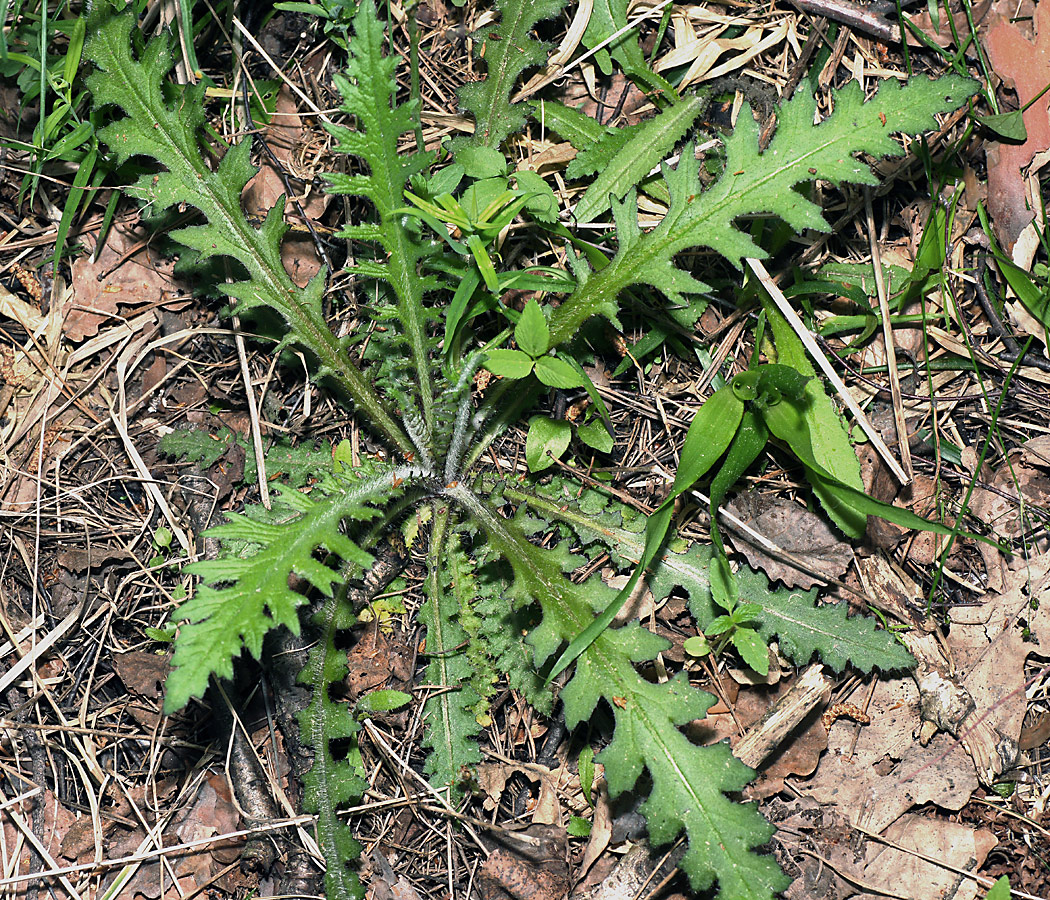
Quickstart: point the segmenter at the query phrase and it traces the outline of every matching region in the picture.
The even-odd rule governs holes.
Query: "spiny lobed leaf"
[[[444,688],[428,698],[424,706],[424,720],[427,730],[423,742],[431,751],[423,769],[438,790],[448,790],[454,805],[462,798],[462,768],[474,766],[482,760],[476,737],[480,729],[476,719],[475,706],[481,698],[471,683],[473,668],[466,652],[467,634],[457,620],[460,604],[469,600],[459,593],[470,584],[460,585],[457,580],[459,566],[447,567],[449,549],[445,541],[456,540],[456,535],[448,533],[448,510],[443,513],[435,510],[435,527],[431,540],[427,578],[424,583],[427,599],[420,611],[420,621],[426,628],[426,652],[430,661],[426,670],[426,683]],[[453,561],[464,562],[462,558],[453,554]]]
[[[380,475],[348,483],[317,500],[290,489],[280,493],[281,504],[298,514],[282,523],[259,522],[240,514],[228,513],[229,523],[210,530],[208,535],[231,541],[243,541],[260,547],[251,558],[203,560],[187,568],[208,582],[227,586],[218,588],[203,584],[181,608],[179,616],[190,621],[181,627],[166,688],[165,711],[170,713],[184,707],[191,697],[202,697],[212,674],[225,679],[233,675],[233,660],[244,650],[259,659],[265,634],[282,625],[299,634],[298,610],[306,598],[289,587],[289,577],[294,573],[324,595],[331,597],[334,585],[343,583],[346,576],[313,557],[319,547],[360,569],[371,565],[373,557],[340,531],[344,520],[367,521],[381,515],[379,508],[401,493],[395,485],[419,475],[418,469],[392,467]]]
[[[423,293],[438,286],[435,279],[419,275],[419,262],[430,250],[405,227],[399,209],[404,206],[404,191],[410,178],[426,170],[433,159],[421,152],[398,154],[400,135],[413,131],[419,118],[418,101],[397,104],[395,70],[399,61],[396,55],[384,56],[385,30],[377,18],[373,0],[364,0],[354,19],[355,38],[349,43],[349,57],[344,75],[336,73],[332,77],[344,100],[342,110],[356,119],[356,129],[328,124],[324,128],[336,138],[336,151],[361,158],[367,165],[367,174],[326,174],[330,193],[356,195],[369,199],[375,209],[379,222],[366,224],[346,224],[339,236],[380,244],[385,261],[362,261],[347,269],[387,283],[395,296],[397,313],[395,324],[403,330],[415,367],[415,380],[404,376],[402,380],[418,382],[424,429],[431,435],[435,427],[429,353],[432,345],[427,336],[427,315],[423,303]]]
[[[214,256],[228,256],[242,265],[249,278],[221,286],[227,294],[237,299],[238,313],[266,307],[281,314],[290,328],[284,342],[299,343],[318,359],[321,375],[332,377],[367,415],[376,430],[404,452],[412,452],[413,446],[369,383],[352,363],[326,323],[321,306],[326,274],[322,269],[304,290],[295,286],[281,263],[280,244],[287,227],[283,221],[284,199],[271,209],[259,229],[250,225],[240,205],[241,192],[257,170],[249,163],[250,143],[246,140],[229,148],[214,172],[205,162],[211,153],[200,146],[199,135],[204,122],[203,85],[184,88],[175,103],[166,103],[162,83],[173,62],[168,38],[164,34],[148,43],[139,61],[131,56],[130,39],[135,20],[131,6],[125,12],[110,16],[99,10],[92,17],[84,52],[99,68],[86,79],[97,108],[112,104],[127,114],[100,130],[99,135],[122,163],[135,156],[147,156],[160,162],[167,171],[143,174],[127,192],[145,202],[155,215],[183,203],[203,213],[207,224],[187,226],[170,234],[176,240],[199,253],[201,260]]]
[[[610,790],[614,796],[633,788],[643,770],[648,770],[654,786],[644,808],[654,842],[666,844],[685,830],[690,844],[682,866],[698,890],[710,886],[717,876],[722,900],[769,900],[789,883],[771,858],[754,854],[751,849],[767,842],[774,831],[753,808],[731,802],[724,794],[740,790],[750,780],[751,770],[731,757],[727,747],[695,747],[680,730],[681,725],[703,716],[715,699],[690,687],[682,676],[660,685],[644,680],[632,663],[651,660],[668,644],[635,624],[618,630],[606,629],[580,656],[575,674],[561,694],[570,727],[590,716],[601,698],[612,708],[617,723],[613,741],[602,754]],[[469,511],[513,568],[516,577],[511,591],[519,602],[537,602],[543,607],[543,622],[529,636],[538,664],[551,657],[563,643],[572,639],[593,621],[595,611],[608,605],[615,593],[594,577],[577,586],[563,574],[576,563],[564,546],[549,550],[530,544],[516,522],[499,518],[463,486],[447,486],[445,493]]]
[[[816,653],[831,668],[839,672],[849,663],[864,671],[896,671],[910,668],[915,661],[891,633],[876,629],[876,620],[858,615],[847,619],[844,605],[815,606],[816,593],[772,587],[764,574],[743,566],[736,572],[740,603],[754,604],[762,610],[755,619],[766,642],[778,635],[782,651],[798,665],[805,665]],[[565,522],[583,542],[597,541],[607,548],[617,565],[625,567],[638,563],[644,547],[644,519],[621,521],[630,511],[589,491],[587,509],[561,498],[555,501],[512,488],[504,488],[504,496],[513,502],[523,502],[541,514],[541,520]],[[689,607],[702,633],[723,611],[713,603],[710,585],[711,546],[673,541],[659,554],[650,571],[646,582],[658,603],[677,587],[689,593]],[[543,491],[558,491],[557,479]]]
[[[510,94],[518,78],[526,67],[543,65],[546,61],[546,46],[531,35],[538,22],[556,16],[565,4],[564,0],[497,0],[496,6],[501,15],[501,21],[494,31],[487,29],[487,33],[497,35],[486,40],[483,36],[477,46],[484,46],[487,77],[482,81],[467,84],[459,90],[460,105],[475,117],[475,133],[470,137],[453,142],[453,150],[458,153],[463,147],[496,148],[513,132],[520,130],[524,124],[526,107],[518,108],[510,103]]]
[[[644,234],[639,230],[634,197],[613,206],[620,246],[610,265],[591,275],[578,291],[556,310],[550,322],[552,347],[572,338],[586,319],[597,314],[609,315],[610,301],[632,284],[649,284],[679,302],[685,294],[702,292],[707,287],[672,263],[676,254],[692,247],[709,247],[739,267],[744,256],[763,257],[763,252],[734,222],[744,215],[777,215],[796,231],[828,229],[819,207],[793,188],[799,183],[815,179],[866,184],[877,182],[867,164],[853,157],[858,151],[878,156],[902,155],[902,146],[891,137],[895,133],[915,134],[936,126],[933,114],[955,109],[978,88],[975,82],[947,74],[936,81],[917,77],[902,87],[892,80],[883,81],[875,95],[865,103],[859,85],[853,82],[835,94],[835,111],[824,121],[814,126],[815,99],[800,91],[782,108],[776,133],[764,152],[759,151],[757,126],[751,115],[743,114],[725,144],[726,162],[722,177],[705,193],[698,176],[699,164],[691,145],[685,149],[675,170],[665,166],[663,174],[672,199],[667,214],[656,228]]]
[[[368,785],[355,768],[356,735],[361,728],[344,700],[333,700],[329,686],[345,681],[348,667],[346,653],[338,648],[336,638],[339,631],[354,624],[345,593],[342,589],[328,598],[314,620],[321,632],[299,680],[311,687],[312,701],[299,715],[299,727],[304,740],[314,751],[313,765],[303,778],[303,808],[318,815],[317,830],[326,861],[325,884],[327,897],[341,900],[364,897],[359,879],[347,865],[360,856],[361,845],[354,839],[348,823],[337,814],[340,809],[360,799]],[[337,756],[333,751],[333,741],[349,745],[350,751]]]

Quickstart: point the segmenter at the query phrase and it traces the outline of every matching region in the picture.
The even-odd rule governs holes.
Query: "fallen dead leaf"
[[[840,811],[821,807],[808,798],[800,798],[787,803],[775,803],[771,809],[771,819],[780,829],[775,840],[777,852],[803,871],[783,895],[794,900],[817,898],[824,900],[871,900],[882,896],[918,898],[951,897],[955,900],[973,900],[978,894],[975,880],[961,878],[955,869],[976,873],[997,841],[988,829],[975,830],[963,824],[912,814],[904,815],[883,832],[882,840],[864,840]]]
[[[134,230],[116,227],[111,230],[104,246],[95,260],[93,236],[85,235],[79,239],[93,252],[76,258],[72,264],[71,292],[63,311],[63,332],[70,341],[78,342],[95,335],[104,322],[119,316],[120,308],[161,302],[174,292],[170,277],[171,263],[159,263],[149,255],[145,237]]]
[[[383,686],[400,687],[411,680],[413,655],[408,635],[400,629],[388,634],[376,619],[368,623],[348,655],[347,684],[350,698],[355,700],[369,691]]]
[[[937,698],[922,694],[911,677],[877,682],[866,709],[872,723],[863,727],[841,722],[832,726],[828,751],[811,780],[797,784],[810,798],[831,809],[851,825],[890,840],[906,850],[888,851],[865,844],[862,858],[837,860],[835,846],[824,846],[822,854],[841,873],[882,890],[889,886],[878,873],[893,872],[893,894],[908,896],[938,896],[944,867],[920,861],[910,850],[920,850],[927,857],[972,872],[992,846],[990,836],[939,817],[914,816],[909,809],[929,803],[953,812],[962,808],[981,782],[988,784],[1015,764],[1027,700],[1024,688],[1024,662],[1032,654],[1046,656],[1050,635],[1050,557],[1049,553],[1026,561],[1009,572],[1005,592],[989,592],[975,604],[952,609],[947,654],[956,664],[946,677],[958,695],[972,700],[971,709],[955,723],[958,738],[940,732],[924,747],[914,738],[919,722],[938,714],[930,708]],[[963,880],[956,896],[976,897],[974,883]]]
[[[41,831],[37,834],[49,854],[56,855],[63,851],[65,838],[78,822],[75,815],[57,799],[50,789],[45,788],[38,794],[29,800],[15,805],[12,811],[21,818],[23,824],[32,825],[33,809],[38,805],[42,808],[43,822]],[[21,830],[15,823],[6,809],[3,813],[3,837],[5,848],[5,856],[8,860],[25,859],[27,843]],[[21,847],[21,853],[16,852]]]
[[[982,485],[974,490],[970,506],[971,512],[990,527],[995,534],[1002,538],[1017,538],[1032,527],[1031,518],[1022,515],[1022,500],[1025,505],[1044,508],[1050,507],[1050,475],[1047,471],[1046,444],[1042,439],[1035,439],[1009,455],[1008,459],[987,479],[987,469],[982,467]]]
[[[330,202],[330,195],[312,188],[312,178],[299,179],[314,162],[311,156],[321,148],[313,146],[315,135],[306,129],[298,112],[296,99],[285,84],[277,96],[275,113],[264,131],[263,137],[293,188],[305,184],[304,192],[297,199],[309,221],[318,222]],[[265,215],[287,191],[278,166],[268,153],[263,153],[258,173],[245,189],[242,197],[246,211],[260,217]],[[281,248],[282,260],[292,280],[302,288],[321,269],[321,261],[308,237],[301,240],[286,239]],[[299,219],[300,213],[289,197],[284,216]]]
[[[820,573],[825,577],[836,578],[844,573],[849,566],[853,556],[851,547],[837,535],[823,518],[797,503],[771,496],[749,492],[738,494],[725,508],[754,530],[807,566],[807,572],[768,554],[760,548],[731,533],[732,544],[745,556],[752,567],[762,569],[772,581],[778,580],[788,587],[810,588],[823,582],[810,572]]]
[[[747,796],[758,800],[782,791],[785,778],[794,775],[809,776],[817,767],[828,740],[827,732],[820,722],[824,704],[820,704],[806,718],[758,768],[758,778],[747,787]],[[739,689],[731,711],[721,701],[709,709],[706,716],[688,728],[691,739],[704,745],[711,745],[728,739],[735,747],[744,732],[760,720],[794,684],[794,679],[789,680],[785,678],[775,685],[759,685]]]
[[[480,763],[477,769],[477,782],[486,796],[483,806],[490,811],[498,808],[508,781],[514,774],[521,774],[531,781],[539,784],[539,793],[531,814],[533,823],[540,825],[560,825],[562,819],[560,803],[558,797],[558,784],[567,775],[563,768],[552,770],[540,765],[528,764],[515,765],[499,761]]]
[[[131,691],[139,696],[154,699],[161,697],[163,693],[163,686],[169,671],[169,657],[145,651],[131,651],[126,653],[115,653],[112,659],[114,670],[125,686]]]
[[[561,900],[569,889],[569,873],[567,861],[567,837],[564,829],[555,826],[534,824],[521,832],[504,832],[495,836],[500,845],[489,857],[477,872],[477,884],[479,895],[489,900]]]
[[[586,880],[592,867],[610,845],[612,834],[612,816],[606,780],[603,778],[597,779],[593,790],[594,812],[591,822],[591,831],[582,857],[576,870],[575,876],[578,881]]]

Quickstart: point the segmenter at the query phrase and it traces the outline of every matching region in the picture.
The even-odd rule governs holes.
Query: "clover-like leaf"
[[[487,351],[484,365],[492,374],[510,379],[519,379],[524,378],[530,374],[534,365],[534,360],[528,355],[520,350],[504,349]]]
[[[559,358],[548,356],[543,356],[535,360],[535,372],[538,379],[544,384],[550,387],[562,389],[571,389],[583,386],[583,381],[578,372],[567,362]]]
[[[526,461],[531,472],[538,472],[547,468],[566,451],[571,438],[571,427],[568,422],[553,420],[544,416],[535,416],[530,419],[526,445]]]
[[[548,325],[541,309],[535,299],[531,299],[525,306],[514,331],[515,340],[521,350],[535,359],[542,356],[548,351],[550,344],[550,337]]]

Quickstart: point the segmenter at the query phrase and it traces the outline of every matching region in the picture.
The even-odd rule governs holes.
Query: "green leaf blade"
[[[400,493],[392,486],[397,478],[409,477],[409,471],[392,469],[382,474],[360,480],[317,500],[291,490],[284,494],[303,514],[287,517],[283,523],[263,523],[235,513],[228,524],[215,528],[216,536],[228,540],[246,541],[258,546],[258,551],[247,560],[219,560],[196,564],[195,571],[225,585],[221,589],[204,585],[180,609],[180,617],[189,620],[180,630],[166,688],[165,711],[171,713],[185,706],[191,698],[203,696],[211,676],[231,677],[233,660],[244,651],[259,659],[267,632],[283,625],[298,634],[298,611],[307,599],[288,585],[293,572],[302,576],[325,595],[332,596],[334,585],[342,584],[350,569],[336,570],[312,558],[317,548],[325,548],[354,564],[370,564],[373,558],[340,531],[344,520],[369,521],[378,513],[370,504],[388,502]]]
[[[475,130],[473,136],[453,142],[453,152],[459,156],[462,148],[496,148],[513,132],[518,130],[524,125],[524,106],[510,103],[511,92],[517,79],[527,67],[542,65],[546,60],[546,46],[533,36],[533,30],[539,22],[556,16],[565,4],[565,0],[531,0],[527,2],[500,0],[495,4],[501,16],[497,29],[486,33],[497,37],[481,37],[476,46],[485,48],[487,76],[483,81],[468,84],[459,90],[460,104],[475,117]]]
[[[620,200],[649,173],[685,134],[706,106],[706,99],[699,96],[691,96],[677,103],[669,109],[643,123],[631,139],[610,159],[602,161],[598,173],[575,208],[574,213],[578,223],[584,224],[591,222],[610,207],[610,195],[616,200]]]

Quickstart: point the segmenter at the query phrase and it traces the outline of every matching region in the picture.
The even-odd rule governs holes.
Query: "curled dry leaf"
[[[747,525],[806,566],[804,570],[772,556],[738,535],[732,535],[733,545],[745,556],[752,567],[765,571],[771,581],[780,580],[788,587],[810,588],[823,581],[812,573],[825,577],[838,577],[846,571],[852,559],[852,551],[848,543],[840,539],[825,519],[796,503],[759,494],[739,494],[726,508]]]

